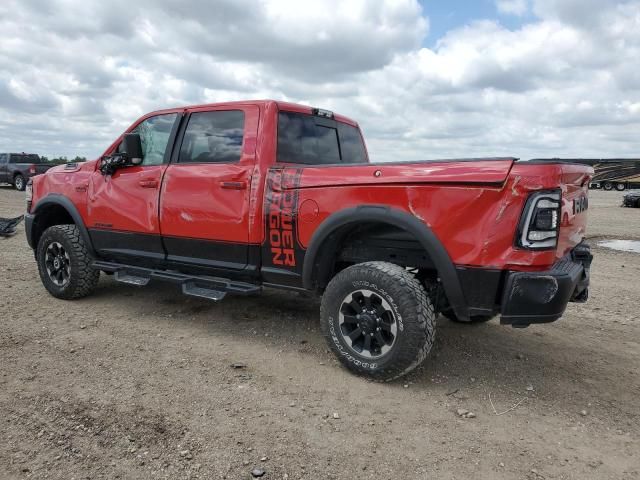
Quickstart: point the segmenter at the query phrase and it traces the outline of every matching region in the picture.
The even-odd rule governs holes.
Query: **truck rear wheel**
[[[424,361],[434,342],[436,314],[424,288],[416,278],[402,267],[386,262],[366,262],[349,267],[337,274],[328,285],[321,302],[321,328],[329,346],[345,366],[356,373],[368,376],[380,381],[390,381],[410,372]]]
[[[36,255],[39,273],[43,284],[50,294],[60,299],[74,299],[86,296],[93,292],[99,280],[99,271],[92,269],[90,255],[76,225],[57,225],[47,228],[39,240]]]

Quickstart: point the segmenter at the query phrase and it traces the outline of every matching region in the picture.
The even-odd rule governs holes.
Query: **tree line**
[[[65,156],[55,157],[50,158],[45,156],[41,156],[41,161],[51,163],[58,165],[59,164],[64,164],[72,162],[78,163],[79,162],[84,162],[88,159],[85,157],[76,156],[75,158],[71,159]]]

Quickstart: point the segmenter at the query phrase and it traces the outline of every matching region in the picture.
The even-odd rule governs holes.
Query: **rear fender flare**
[[[469,319],[468,306],[453,263],[442,243],[429,227],[417,218],[409,213],[386,206],[372,205],[364,205],[356,207],[348,208],[331,215],[317,228],[312,237],[305,255],[303,265],[303,284],[305,288],[310,290],[315,288],[316,265],[324,247],[332,248],[338,245],[330,245],[333,241],[331,235],[341,229],[358,223],[375,221],[392,225],[402,229],[412,234],[429,254],[436,268],[449,302],[458,318],[464,321]]]

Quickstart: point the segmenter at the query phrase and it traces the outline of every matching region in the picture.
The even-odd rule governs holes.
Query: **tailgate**
[[[593,173],[593,168],[584,165],[565,163],[558,165],[559,184],[562,191],[562,206],[560,232],[556,257],[560,258],[582,241],[585,235],[587,223],[588,199],[588,186]]]
[[[587,165],[544,160],[546,161],[534,161],[516,162],[511,172],[515,189],[521,190],[526,199],[539,192],[560,192],[561,201],[559,216],[559,224],[555,257],[560,259],[583,240],[586,232],[588,201],[588,186],[593,175],[593,168]]]

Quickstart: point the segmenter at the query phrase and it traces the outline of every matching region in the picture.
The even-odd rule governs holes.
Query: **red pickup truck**
[[[370,163],[358,123],[329,111],[277,101],[247,101],[179,108],[154,112],[140,118],[95,161],[56,167],[32,180],[27,192],[26,230],[45,288],[56,298],[71,299],[88,295],[96,286],[101,271],[113,275],[117,281],[144,286],[152,279],[178,283],[184,293],[220,301],[226,293],[253,294],[265,286],[321,294],[321,327],[330,347],[348,368],[379,380],[390,380],[409,372],[423,361],[433,344],[436,315],[440,313],[457,322],[482,322],[500,314],[501,323],[519,327],[559,319],[569,302],[587,300],[591,251],[584,241],[588,188],[593,171],[590,166],[544,161],[520,162],[513,158],[461,159],[396,163]]]

